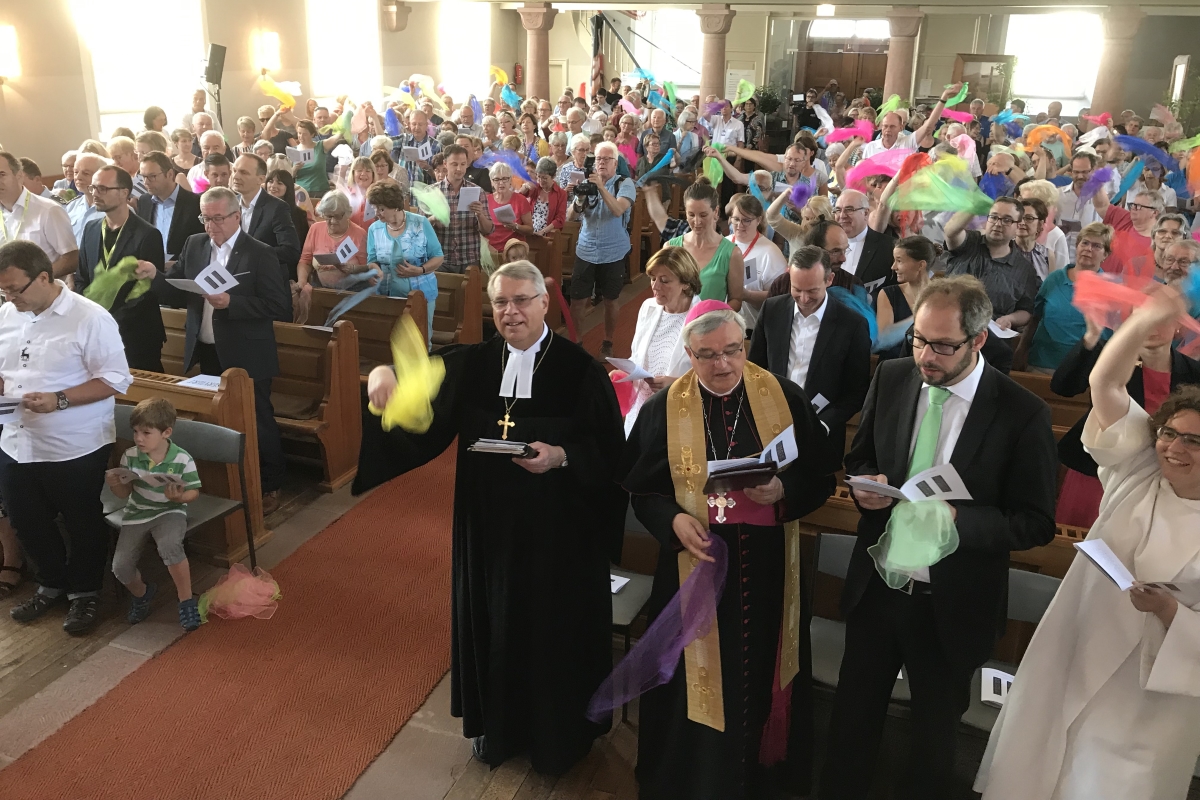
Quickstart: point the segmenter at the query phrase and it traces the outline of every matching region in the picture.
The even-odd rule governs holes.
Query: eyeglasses
[[[22,289],[15,291],[0,289],[0,294],[8,299],[12,299],[22,295],[37,279],[36,277],[26,283],[26,284]]]
[[[199,215],[198,219],[202,224],[206,226],[211,223],[219,223],[225,220],[236,216],[240,217],[240,211],[236,211],[228,214],[211,216]]]
[[[1178,228],[1174,229],[1159,228],[1154,234],[1156,237],[1160,235],[1173,239],[1177,239],[1182,238],[1183,234],[1182,230]]]
[[[595,160],[597,163],[602,162],[613,162],[617,160],[616,158],[612,157],[596,157]]]
[[[730,222],[734,227],[739,227],[757,224],[757,218],[753,217],[731,217]]]
[[[1157,440],[1166,444],[1170,444],[1178,439],[1187,450],[1194,452],[1200,452],[1200,435],[1181,433],[1169,426],[1163,425],[1158,428],[1156,432]]]
[[[1148,211],[1154,211],[1156,210],[1154,206],[1147,205],[1134,203],[1127,203],[1127,209],[1131,211],[1139,210]]]
[[[835,215],[850,215],[856,212],[863,211],[867,211],[869,207],[839,207],[834,210]]]
[[[491,301],[491,305],[495,311],[504,311],[510,304],[518,310],[523,310],[529,307],[530,303],[535,299],[542,295],[535,295],[533,296],[518,296],[511,299],[503,298],[497,298]]]
[[[906,336],[906,340],[911,347],[915,351],[921,350],[928,346],[936,355],[949,356],[953,355],[975,337],[969,337],[956,344],[945,342],[933,342],[927,340],[910,330]]]
[[[106,194],[110,191],[120,190],[122,187],[112,186],[106,186],[93,183],[88,187],[88,191],[98,195],[102,195]]]
[[[1088,240],[1079,240],[1076,245],[1077,248],[1086,248],[1098,250],[1104,249],[1104,243]]]
[[[744,344],[738,344],[723,351],[715,352],[692,352],[692,355],[698,360],[707,363],[715,362],[719,359],[723,359],[727,362],[733,360],[744,352]]]
[[[1175,266],[1185,267],[1190,266],[1193,262],[1190,257],[1180,257],[1182,258],[1168,257],[1164,256],[1162,259],[1162,264],[1164,267]]]
[[[1007,227],[1008,226],[1017,224],[1020,221],[1007,216],[993,213],[987,216],[987,221],[990,223],[998,223]]]
[[[149,174],[143,173],[139,173],[143,180],[146,181],[154,180],[163,175],[163,173],[153,173]]]

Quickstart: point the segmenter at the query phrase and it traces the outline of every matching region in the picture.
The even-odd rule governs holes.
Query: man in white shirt
[[[109,163],[107,159],[91,153],[80,153],[76,159],[74,179],[79,196],[72,200],[65,208],[69,218],[77,246],[82,239],[83,231],[87,223],[94,219],[103,218],[103,212],[95,209],[89,191],[93,174],[101,168]],[[75,271],[72,265],[70,272]]]
[[[186,129],[193,130],[196,122],[196,117],[202,116],[207,118],[207,126],[203,130],[214,129],[222,131],[220,123],[213,114],[206,111],[207,91],[203,88],[199,88],[193,94],[191,110],[183,115],[181,119],[181,126]],[[197,135],[202,132],[193,131]]]
[[[1096,210],[1091,199],[1080,200],[1079,193],[1095,171],[1098,162],[1097,157],[1089,153],[1078,153],[1071,160],[1069,173],[1073,184],[1061,188],[1056,219],[1057,225],[1067,237],[1069,263],[1074,263],[1076,242],[1081,228],[1094,222],[1103,222],[1103,218]]]
[[[20,400],[15,410],[7,416],[0,442],[0,482],[11,521],[34,569],[39,588],[32,597],[11,609],[12,619],[24,623],[34,621],[60,602],[71,600],[63,629],[75,635],[90,630],[99,621],[99,596],[104,576],[109,538],[100,497],[112,444],[115,440],[114,396],[127,390],[132,382],[116,320],[101,306],[70,291],[63,282],[53,280],[49,258],[33,242],[13,241],[0,246],[0,292],[8,302],[0,308],[0,340],[10,344],[0,350],[0,392],[6,401]],[[66,544],[55,520],[60,513],[65,524]]]
[[[67,212],[55,201],[33,194],[24,184],[20,161],[10,153],[0,151],[0,244],[18,240],[30,241],[39,246],[51,261],[54,275],[67,275],[74,271],[78,263],[78,245]]]
[[[52,189],[74,189],[73,182],[73,172],[74,166],[78,153],[74,150],[69,150],[62,156],[61,165],[63,171],[64,177],[54,183]]]
[[[25,187],[31,194],[49,199],[58,204],[49,188],[45,185],[40,167],[30,158],[19,158],[19,165],[23,174],[22,181]]]
[[[724,100],[719,117],[711,121],[712,142],[724,145],[741,145],[745,140],[745,135],[743,123],[732,116],[732,104]]]
[[[904,121],[899,114],[893,112],[884,115],[879,122],[880,137],[863,145],[858,154],[860,159],[865,159],[891,149],[909,149],[916,150],[918,146],[925,138],[933,133],[945,107],[945,101],[959,91],[962,83],[957,83],[946,88],[921,127],[911,133],[904,133]]]
[[[198,187],[197,180],[206,173],[204,160],[207,156],[215,154],[226,155],[227,147],[223,136],[215,131],[207,131],[200,136],[200,159],[189,170],[185,179],[187,185],[182,187],[197,193],[203,190]],[[182,182],[177,177],[177,182]]]

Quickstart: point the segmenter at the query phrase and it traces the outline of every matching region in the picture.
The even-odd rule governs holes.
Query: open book
[[[798,454],[794,433],[794,426],[789,426],[768,443],[759,456],[708,461],[708,479],[704,492],[728,491],[764,485],[770,481],[777,472],[795,460]]]
[[[469,451],[474,452],[492,453],[522,458],[536,458],[537,452],[526,443],[517,441],[480,438],[467,447]]]
[[[1074,547],[1122,591],[1127,591],[1137,582],[1135,577],[1104,540],[1098,539],[1090,539],[1085,541],[1075,543]],[[1142,583],[1143,586],[1167,591],[1185,606],[1192,607],[1200,604],[1200,580]]]
[[[849,486],[900,500],[916,501],[929,499],[950,500],[968,500],[973,499],[961,478],[952,464],[946,464],[936,466],[915,475],[900,487],[896,487],[858,476],[847,476],[846,482]]]

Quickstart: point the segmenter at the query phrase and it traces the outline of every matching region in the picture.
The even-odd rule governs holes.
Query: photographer
[[[595,156],[585,159],[585,180],[572,189],[573,201],[567,211],[567,220],[581,220],[570,290],[572,316],[577,330],[582,330],[581,323],[587,302],[597,284],[604,301],[604,337],[600,357],[612,356],[612,343],[618,312],[617,301],[624,282],[624,260],[631,248],[627,224],[630,210],[637,196],[634,181],[615,175],[619,152],[612,142],[603,142],[597,145]]]

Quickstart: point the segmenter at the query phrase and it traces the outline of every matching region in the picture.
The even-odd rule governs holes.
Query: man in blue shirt
[[[618,311],[618,299],[624,283],[625,259],[632,247],[627,227],[631,208],[636,199],[636,188],[633,181],[616,175],[619,152],[615,144],[602,141],[596,148],[594,170],[585,182],[595,187],[595,194],[588,197],[575,190],[574,199],[567,212],[567,220],[581,220],[570,287],[572,317],[577,331],[581,330],[583,313],[597,285],[604,302],[604,336],[600,357],[611,356]]]

